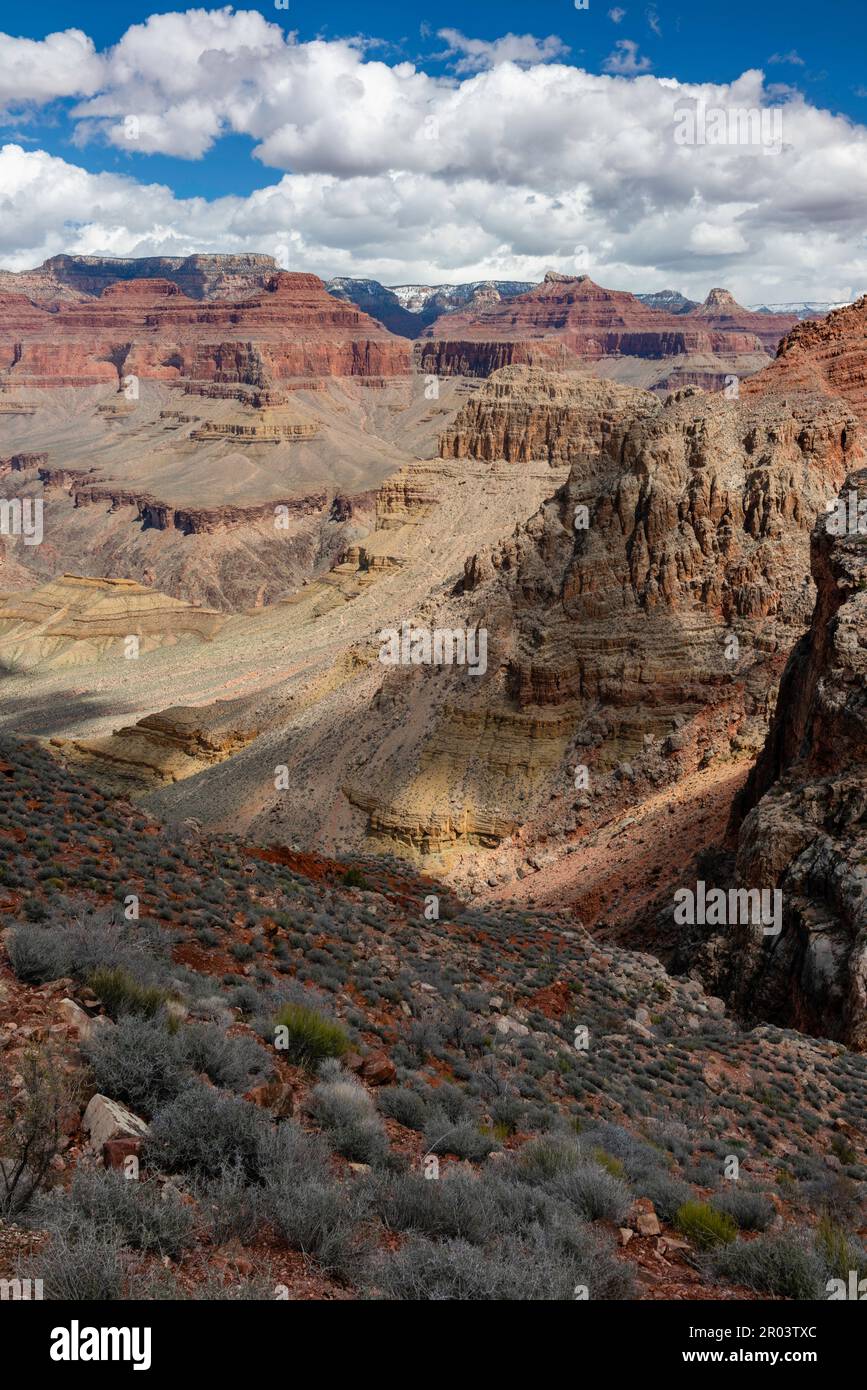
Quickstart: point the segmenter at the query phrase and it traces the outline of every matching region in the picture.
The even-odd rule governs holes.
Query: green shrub
[[[156,986],[139,984],[127,970],[122,967],[107,968],[103,967],[93,972],[87,981],[88,985],[102,1002],[109,1015],[115,1019],[124,1014],[131,1014],[152,1019],[169,999],[167,991]]]
[[[294,1003],[286,1003],[274,1018],[275,1044],[290,1062],[312,1068],[326,1058],[343,1056],[349,1049],[349,1038],[342,1027],[307,1006]]]
[[[737,1226],[731,1216],[714,1208],[707,1203],[696,1200],[688,1200],[676,1212],[675,1221],[676,1228],[702,1249],[711,1249],[733,1241],[737,1234]]]

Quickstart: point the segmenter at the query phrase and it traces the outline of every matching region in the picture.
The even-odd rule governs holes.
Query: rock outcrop
[[[219,613],[187,604],[128,579],[93,579],[67,574],[34,590],[13,594],[0,601],[0,665],[19,670],[35,666],[65,667],[86,664],[114,650],[120,659],[134,660],[140,653],[168,643],[209,640],[220,628],[225,620]],[[137,646],[124,646],[131,637],[137,639]]]
[[[742,931],[732,949],[732,997],[746,1014],[867,1048],[867,469],[850,474],[840,493],[842,509],[818,520],[812,536],[812,571],[818,593],[810,629],[794,648],[782,680],[777,708],[764,749],[737,804],[734,817],[740,822],[735,875],[740,886],[781,890],[784,922],[779,936],[763,936],[760,929]],[[843,534],[834,534],[838,515],[848,523]]]
[[[728,290],[714,287],[709,293],[704,302],[690,311],[686,317],[690,320],[702,320],[711,328],[722,333],[745,332],[754,334],[768,353],[775,352],[781,339],[792,327],[795,315],[774,314],[749,310],[738,304]]]
[[[743,389],[749,394],[785,393],[809,391],[837,396],[845,400],[862,422],[867,420],[867,295],[855,302],[833,311],[824,319],[799,323],[780,343],[775,361],[763,372],[744,385]]]
[[[542,458],[555,465],[571,465],[588,454],[599,452],[625,415],[634,416],[643,408],[648,415],[658,412],[658,402],[652,395],[616,383],[585,378],[575,373],[560,373],[534,368],[512,366],[497,371],[461,409],[454,423],[440,438],[440,456],[446,458],[506,459],[510,463]]]
[[[505,365],[528,364],[570,365],[577,361],[597,363],[619,356],[652,361],[673,358],[730,358],[732,372],[738,373],[738,360],[770,349],[795,319],[779,320],[741,310],[725,292],[713,291],[704,306],[687,313],[658,311],[631,294],[602,288],[585,275],[571,277],[549,271],[541,285],[506,302],[474,307],[442,317],[427,329],[416,349],[420,369],[440,375],[458,374],[484,376]]]
[[[99,296],[108,287],[118,282],[143,278],[161,278],[173,281],[186,296],[201,300],[238,298],[262,289],[279,268],[273,257],[254,253],[200,254],[185,257],[130,257],[126,258],[64,254],[49,258],[38,269],[22,272],[0,272],[0,290],[16,288],[33,300],[47,303],[79,300]]]
[[[270,277],[261,291],[243,300],[225,300],[204,305],[184,295],[174,282],[163,278],[120,281],[110,284],[98,298],[59,305],[52,311],[17,295],[0,295],[0,370],[8,384],[26,383],[35,386],[80,386],[111,382],[121,384],[135,378],[240,384],[263,389],[278,381],[315,377],[381,378],[406,375],[410,369],[410,348],[369,317],[329,296],[317,276],[278,272]]]

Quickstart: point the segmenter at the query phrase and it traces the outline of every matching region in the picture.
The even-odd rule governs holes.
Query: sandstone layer
[[[204,305],[184,295],[174,282],[164,279],[137,279],[110,284],[98,298],[60,304],[53,312],[17,294],[0,295],[0,371],[8,385],[79,386],[141,378],[239,383],[262,388],[275,381],[324,376],[388,377],[406,375],[410,369],[409,347],[367,316],[328,295],[317,276],[277,272],[269,278],[260,292],[242,300],[225,300]]]
[[[438,320],[426,330],[416,350],[420,369],[441,375],[486,376],[505,365],[574,365],[578,362],[598,364],[616,357],[655,361],[673,359],[715,359],[716,375],[740,375],[756,370],[755,354],[770,352],[795,319],[751,313],[741,308],[725,291],[713,290],[704,305],[684,314],[657,310],[629,293],[604,289],[585,275],[571,277],[549,272],[541,285],[506,302],[477,305]],[[714,371],[706,362],[695,366],[696,372]]]

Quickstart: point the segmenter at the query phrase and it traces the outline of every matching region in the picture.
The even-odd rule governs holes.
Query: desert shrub
[[[867,1251],[862,1244],[829,1216],[825,1215],[820,1220],[817,1226],[815,1236],[815,1248],[823,1262],[829,1276],[847,1280],[850,1271],[854,1271],[859,1280],[867,1276]]]
[[[69,910],[73,921],[43,926],[30,923],[15,923],[8,940],[9,957],[16,974],[28,983],[42,983],[65,976],[85,980],[101,969],[125,969],[139,985],[160,985],[168,971],[167,961],[172,942],[171,936],[154,925],[143,921],[133,925],[125,920],[116,920],[112,912],[90,913],[88,909],[74,906]]]
[[[575,1165],[579,1160],[581,1152],[577,1142],[573,1137],[555,1134],[530,1140],[520,1150],[515,1163],[515,1174],[522,1181],[542,1186],[559,1174]]]
[[[108,1014],[113,1018],[128,1014],[153,1018],[167,1002],[169,992],[155,985],[138,984],[129,971],[121,967],[101,967],[90,974],[87,981],[88,985],[102,1002]]]
[[[629,1189],[621,1180],[596,1163],[585,1162],[561,1171],[545,1185],[545,1190],[568,1204],[582,1219],[590,1221],[605,1219],[619,1223],[625,1216],[630,1204],[631,1196]]]
[[[127,1015],[120,1018],[116,1025],[99,1029],[83,1049],[100,1091],[129,1105],[137,1113],[150,1117],[156,1109],[175,1096],[188,1081],[175,1036],[169,1033],[164,1021]]]
[[[666,1169],[665,1160],[658,1150],[634,1136],[621,1126],[611,1123],[596,1124],[581,1135],[581,1148],[594,1152],[598,1162],[598,1149],[620,1164],[620,1171],[615,1176],[626,1176],[632,1183],[641,1180],[650,1174],[655,1174]]]
[[[52,1161],[59,1149],[61,1134],[61,1114],[66,1099],[60,1072],[50,1054],[29,1050],[19,1066],[24,1085],[19,1089],[13,1088],[11,1072],[0,1066],[0,1218],[14,1217],[26,1208],[49,1174]]]
[[[545,1232],[537,1230],[527,1239],[506,1238],[483,1251],[461,1239],[435,1242],[420,1236],[410,1238],[395,1254],[380,1257],[372,1265],[369,1278],[376,1295],[389,1300],[441,1301],[445,1300],[482,1301],[574,1300],[577,1285],[586,1286],[592,1299],[627,1297],[631,1281],[608,1249],[582,1228],[575,1227],[570,1249],[550,1243]]]
[[[76,1230],[74,1234],[53,1233],[48,1244],[40,1249],[22,1269],[23,1276],[43,1279],[46,1300],[103,1302],[120,1300],[123,1296],[125,1272],[120,1241],[115,1231],[95,1223],[89,1223]]]
[[[660,1169],[648,1173],[634,1183],[635,1191],[641,1196],[649,1198],[653,1203],[655,1211],[664,1221],[672,1222],[679,1208],[691,1198],[691,1189],[687,1183],[673,1176],[664,1170]]]
[[[325,1058],[342,1056],[349,1049],[349,1039],[343,1028],[307,1006],[290,1002],[283,1006],[274,1018],[274,1028],[282,1031],[276,1035],[278,1044],[288,1060],[298,1065],[313,1067]]]
[[[127,1246],[176,1258],[192,1243],[193,1213],[171,1189],[160,1190],[154,1183],[128,1180],[122,1173],[112,1171],[78,1170],[70,1194],[63,1202],[55,1202],[54,1225],[62,1224],[66,1235],[86,1230],[89,1224],[115,1232],[120,1242]]]
[[[308,1103],[311,1115],[326,1132],[335,1149],[350,1160],[366,1163],[380,1162],[388,1151],[388,1143],[381,1119],[368,1092],[353,1078],[347,1078],[321,1082],[313,1089]]]
[[[675,1224],[678,1230],[702,1249],[709,1249],[732,1242],[738,1233],[736,1223],[730,1215],[698,1200],[688,1200],[680,1207],[675,1216]]]
[[[812,1300],[826,1297],[826,1272],[821,1258],[804,1232],[787,1231],[760,1235],[750,1242],[736,1241],[716,1250],[709,1258],[710,1268],[718,1277],[759,1292],[793,1299]]]
[[[437,1154],[448,1153],[469,1161],[480,1161],[488,1157],[492,1152],[500,1147],[495,1135],[481,1129],[476,1121],[464,1119],[455,1124],[451,1123],[442,1110],[435,1110],[428,1118],[424,1131],[424,1139],[428,1153]]]
[[[193,1071],[206,1073],[216,1085],[232,1091],[242,1092],[263,1081],[274,1073],[272,1058],[258,1043],[246,1036],[230,1037],[216,1024],[191,1024],[182,1031],[181,1044],[186,1061]]]
[[[268,1214],[276,1230],[289,1246],[313,1258],[323,1271],[350,1282],[356,1282],[367,1255],[359,1231],[359,1194],[354,1198],[331,1179],[306,1179],[291,1189],[284,1187],[271,1189],[267,1194]]]
[[[240,1163],[230,1163],[223,1168],[218,1176],[204,1182],[199,1190],[200,1200],[208,1221],[212,1241],[219,1245],[231,1239],[247,1244],[255,1240],[266,1217],[265,1196],[262,1188],[249,1185]]]
[[[260,1169],[262,1181],[267,1188],[289,1192],[305,1181],[327,1179],[330,1170],[331,1152],[323,1136],[308,1134],[294,1121],[287,1121],[269,1130],[260,1145]]]
[[[256,1180],[261,1176],[270,1125],[266,1115],[253,1105],[238,1098],[224,1095],[201,1084],[186,1089],[156,1113],[144,1150],[148,1160],[166,1172],[186,1171],[216,1178],[227,1165],[237,1165],[248,1180]]]
[[[380,1110],[383,1114],[410,1129],[421,1131],[425,1125],[427,1114],[427,1106],[419,1093],[408,1088],[391,1086],[383,1088],[378,1092],[377,1101]]]
[[[774,1217],[774,1207],[769,1198],[763,1193],[733,1186],[711,1199],[711,1205],[717,1210],[731,1217],[741,1230],[758,1231],[765,1231]]]

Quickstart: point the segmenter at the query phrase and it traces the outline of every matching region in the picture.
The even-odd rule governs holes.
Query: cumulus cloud
[[[768,62],[772,64],[786,64],[798,66],[805,66],[805,60],[793,49],[784,54],[776,53],[772,55],[768,58]]]
[[[469,73],[491,68],[503,62],[511,62],[526,66],[554,60],[568,55],[570,49],[555,34],[539,40],[531,34],[519,35],[510,33],[494,41],[487,41],[469,38],[453,28],[445,28],[438,31],[438,37],[444,39],[448,45],[444,57],[456,58],[451,67],[458,73]]]
[[[31,103],[42,104],[56,98],[87,95],[97,89],[104,77],[104,64],[97,55],[92,41],[79,29],[49,34],[44,40],[38,41],[0,34],[0,107]]]
[[[83,60],[76,77],[71,62],[32,68],[28,86],[22,66],[11,68],[18,102],[55,100],[65,82],[80,98],[71,109],[79,142],[102,139],[132,154],[218,158],[221,135],[240,132],[253,139],[256,158],[283,176],[246,197],[182,198],[148,179],[146,158],[129,160],[127,176],[88,173],[70,160],[9,144],[0,155],[0,262],[22,269],[60,251],[146,255],[253,249],[288,256],[290,268],[324,274],[368,275],[389,283],[490,277],[534,279],[550,267],[588,270],[602,283],[639,290],[674,285],[699,298],[711,284],[726,284],[742,299],[845,298],[866,288],[867,130],[790,92],[771,94],[758,70],[727,84],[688,83],[650,75],[632,40],[624,40],[619,65],[600,75],[557,61],[499,57],[468,75],[432,76],[406,61],[391,65],[371,56],[369,46],[345,40],[301,43],[257,12],[225,10],[159,15],[129,29],[113,50],[97,55],[83,34],[71,41]],[[773,158],[737,145],[678,144],[676,112],[702,103],[709,110],[780,110],[783,140]],[[576,265],[581,246],[588,247],[589,264]]]
[[[637,43],[633,40],[623,39],[616,42],[615,49],[606,59],[603,65],[604,71],[620,75],[631,76],[648,71],[652,66],[651,60],[646,56],[639,56]]]
[[[627,12],[625,9],[619,7],[615,7],[608,11],[608,16],[614,24],[619,24],[625,16]]]

